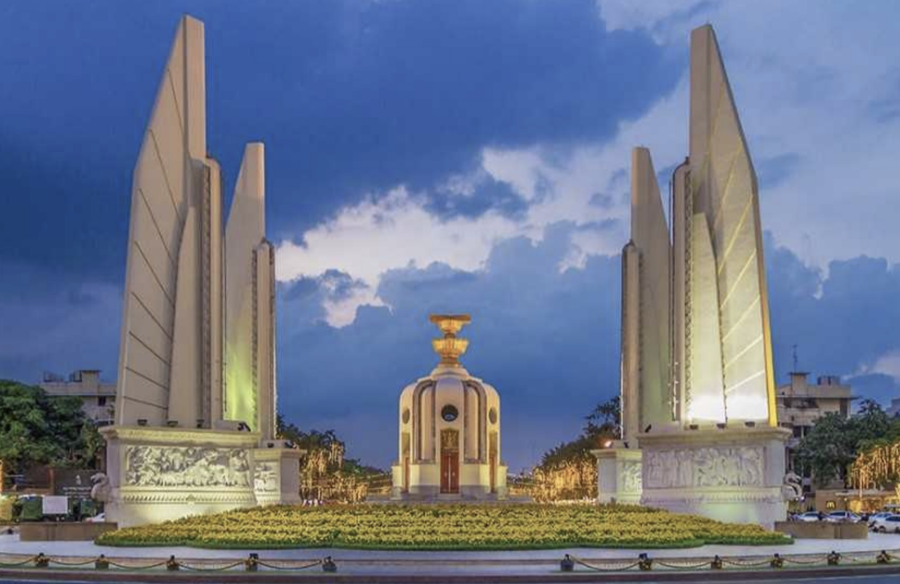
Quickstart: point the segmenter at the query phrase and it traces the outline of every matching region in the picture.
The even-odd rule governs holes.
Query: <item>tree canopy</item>
[[[878,445],[888,443],[894,438],[900,437],[900,421],[892,420],[877,403],[871,400],[864,400],[856,413],[846,418],[837,413],[828,413],[819,419],[807,435],[801,440],[797,450],[796,461],[805,470],[811,472],[817,486],[822,487],[835,480],[846,481],[848,468],[854,461],[859,453]]]
[[[33,465],[46,464],[74,467],[92,467],[103,442],[92,421],[86,418],[82,410],[82,400],[77,397],[50,397],[39,387],[8,380],[0,380],[0,459],[3,463],[5,472],[20,472]]]
[[[531,495],[538,500],[577,499],[596,496],[597,482],[596,459],[591,451],[602,447],[607,440],[615,440],[621,438],[620,415],[620,400],[618,396],[596,406],[586,418],[581,435],[571,441],[563,443],[545,452],[540,463],[533,471],[534,483]]]
[[[320,431],[313,429],[305,432],[292,423],[288,422],[279,414],[277,418],[277,434],[279,438],[289,440],[306,452],[300,468],[301,495],[308,498],[317,498],[354,501],[363,499],[370,490],[375,490],[389,478],[388,474],[379,469],[361,464],[358,460],[345,458],[346,444],[341,441],[333,430]]]

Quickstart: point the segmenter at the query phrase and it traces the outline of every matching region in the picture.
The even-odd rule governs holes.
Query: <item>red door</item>
[[[441,494],[455,494],[459,492],[459,462],[458,451],[443,451],[441,458]]]
[[[443,494],[455,494],[459,492],[459,442],[458,431],[453,429],[446,429],[441,431],[441,464],[440,468],[441,476],[441,487],[440,492]]]

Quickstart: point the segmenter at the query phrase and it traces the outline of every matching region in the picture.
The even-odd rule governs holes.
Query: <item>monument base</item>
[[[642,463],[643,492],[640,501],[642,505],[666,509],[673,512],[699,515],[725,522],[758,524],[771,530],[776,522],[786,519],[787,501],[783,491],[785,471],[785,443],[791,433],[787,430],[769,427],[749,427],[742,425],[720,428],[716,426],[642,434],[637,437],[643,454]]]
[[[481,463],[467,462],[461,465],[460,470],[461,484],[456,485],[456,492],[450,493],[442,492],[440,463],[417,463],[409,467],[412,480],[403,488],[403,467],[395,463],[392,467],[393,483],[391,499],[397,501],[438,501],[455,502],[478,501],[494,501],[507,499],[508,491],[506,480],[508,469],[505,464],[496,466],[492,487],[490,465]]]
[[[300,459],[304,456],[304,451],[286,448],[280,445],[280,441],[274,441],[266,444],[274,444],[270,447],[259,448],[254,451],[255,472],[254,487],[257,503],[261,505],[276,504],[298,504],[302,502],[299,495],[300,485]]]
[[[221,430],[133,426],[110,426],[99,429],[107,441],[107,467],[108,491],[105,509],[107,521],[117,522],[120,528],[181,518],[190,515],[207,514],[263,504],[299,501],[299,459],[304,452],[281,447],[281,441],[272,441],[272,448],[259,448],[260,434],[252,432]]]
[[[641,467],[642,451],[636,448],[624,448],[621,442],[616,442],[612,447],[590,451],[597,458],[598,480],[598,503],[639,504],[641,499]]]

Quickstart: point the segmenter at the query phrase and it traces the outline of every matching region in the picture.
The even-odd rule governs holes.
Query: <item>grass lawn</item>
[[[754,525],[727,524],[696,516],[672,514],[666,511],[627,505],[575,505],[561,506],[530,504],[490,505],[458,505],[367,505],[318,507],[279,506],[257,507],[204,516],[195,516],[159,524],[122,529],[101,535],[96,542],[101,545],[126,546],[166,546],[179,545],[212,548],[274,549],[279,548],[327,547],[408,550],[484,550],[580,547],[651,548],[693,547],[708,544],[760,545],[790,543],[790,538]]]

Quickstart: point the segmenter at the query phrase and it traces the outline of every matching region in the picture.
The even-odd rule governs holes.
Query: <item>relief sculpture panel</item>
[[[146,487],[169,487],[173,488],[194,487],[217,487],[250,488],[250,467],[246,450],[204,447],[184,447],[129,445],[125,452],[125,484],[129,486]]]
[[[628,461],[623,464],[622,481],[622,493],[633,493],[640,494],[642,489],[641,474],[642,469],[640,461]]]
[[[275,492],[279,491],[279,480],[278,463],[272,462],[257,462],[255,470],[254,487],[256,492]]]
[[[647,472],[647,488],[675,488],[741,486],[763,486],[763,449],[759,447],[706,447],[693,450],[687,449],[655,451],[646,452],[644,456]]]

